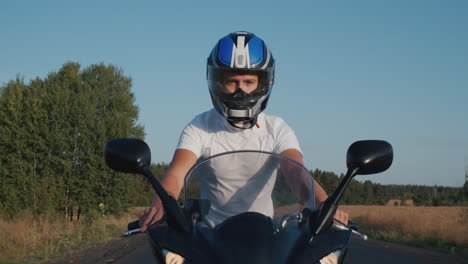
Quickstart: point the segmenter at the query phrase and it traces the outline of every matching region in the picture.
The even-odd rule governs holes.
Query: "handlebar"
[[[124,237],[129,237],[129,236],[141,233],[141,228],[137,228],[136,229],[125,231],[122,233],[123,238]]]
[[[122,234],[123,237],[127,237],[133,235],[141,233],[141,228],[139,224],[139,220],[138,220],[128,223],[127,227],[127,231],[124,231]],[[162,218],[154,223],[154,225],[158,225],[166,221],[166,219],[164,215]]]
[[[358,223],[350,220],[348,221],[348,225],[346,225],[340,221],[335,219],[333,220],[339,223],[333,223],[332,226],[333,229],[342,230],[351,230],[352,233],[360,237],[361,239],[366,240],[368,239],[368,236],[365,234],[361,233],[357,231],[358,227]]]
[[[135,229],[140,228],[139,221],[140,220],[138,220],[128,223],[127,228],[127,230],[131,230]]]
[[[141,229],[139,225],[139,220],[138,220],[128,223],[127,227],[127,231],[124,231],[122,234],[123,237],[128,237],[136,234],[141,233]]]
[[[333,229],[342,230],[351,230],[352,233],[360,237],[361,239],[366,240],[368,239],[368,235],[361,233],[357,231],[358,227],[358,223],[353,221],[349,220],[347,225],[338,220],[334,219],[338,224],[333,222],[332,227]],[[127,230],[122,233],[123,238],[124,237],[129,237],[129,236],[141,233],[141,229],[139,225],[139,221],[137,220],[132,222],[128,223]],[[301,221],[302,217],[302,214],[299,214],[295,213],[293,214],[289,214],[280,221],[282,229],[283,228],[285,228],[288,222],[293,219],[297,221]]]

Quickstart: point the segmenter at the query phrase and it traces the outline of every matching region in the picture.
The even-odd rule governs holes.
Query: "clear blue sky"
[[[140,123],[145,126],[147,141],[152,149],[154,162],[170,161],[181,130],[194,115],[211,108],[205,77],[206,57],[218,39],[232,31],[247,30],[256,34],[267,42],[277,61],[276,82],[266,113],[282,116],[295,131],[301,143],[307,166],[340,173],[345,171],[345,155],[347,148],[353,141],[363,139],[383,139],[392,143],[395,151],[394,165],[387,172],[373,176],[362,176],[358,179],[384,183],[459,186],[464,184],[464,169],[468,164],[468,1],[405,1],[287,1],[171,1],[118,1],[114,0],[84,1],[3,1],[0,10],[0,84],[4,84],[19,74],[27,81],[38,76],[44,79],[48,72],[56,71],[67,61],[79,62],[83,67],[96,63],[114,64],[122,68],[125,74],[132,77],[136,103],[140,109]]]

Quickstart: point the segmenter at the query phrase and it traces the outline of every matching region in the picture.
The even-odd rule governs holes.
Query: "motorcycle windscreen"
[[[236,151],[224,153],[209,157],[198,162],[185,177],[184,188],[184,202],[193,199],[202,199],[210,201],[210,208],[207,215],[203,219],[209,226],[214,227],[231,217],[247,212],[257,212],[274,219],[281,219],[285,216],[302,211],[306,207],[315,210],[313,179],[309,171],[299,163],[283,156],[268,152],[252,151]]]

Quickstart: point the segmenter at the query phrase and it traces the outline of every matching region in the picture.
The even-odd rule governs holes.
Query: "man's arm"
[[[317,181],[314,181],[315,202],[317,209],[328,197],[328,196],[324,190]],[[301,153],[296,149],[288,149],[284,151],[280,153],[280,154],[298,162],[303,165],[303,157]],[[348,213],[345,212],[339,209],[338,209],[334,216],[337,219],[345,224],[349,223],[348,222]],[[307,184],[307,182],[304,183]]]
[[[173,158],[171,162],[168,170],[165,174],[161,181],[161,184],[168,194],[172,196],[176,200],[179,196],[184,184],[184,177],[190,168],[195,164],[197,157],[192,151],[185,149],[177,149],[174,154]],[[163,216],[164,212],[161,201],[155,193],[151,207],[145,209],[142,213],[139,221],[141,229],[141,232],[145,232],[149,226],[159,220]]]

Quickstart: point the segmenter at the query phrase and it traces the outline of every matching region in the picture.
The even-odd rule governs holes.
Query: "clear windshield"
[[[300,164],[283,156],[267,152],[251,151],[237,151],[219,154],[200,161],[189,171],[185,178],[184,189],[184,200],[195,199],[206,199],[210,201],[210,209],[205,221],[212,227],[232,216],[246,212],[257,212],[276,219],[302,211],[305,206],[315,210],[313,178],[307,169]]]

